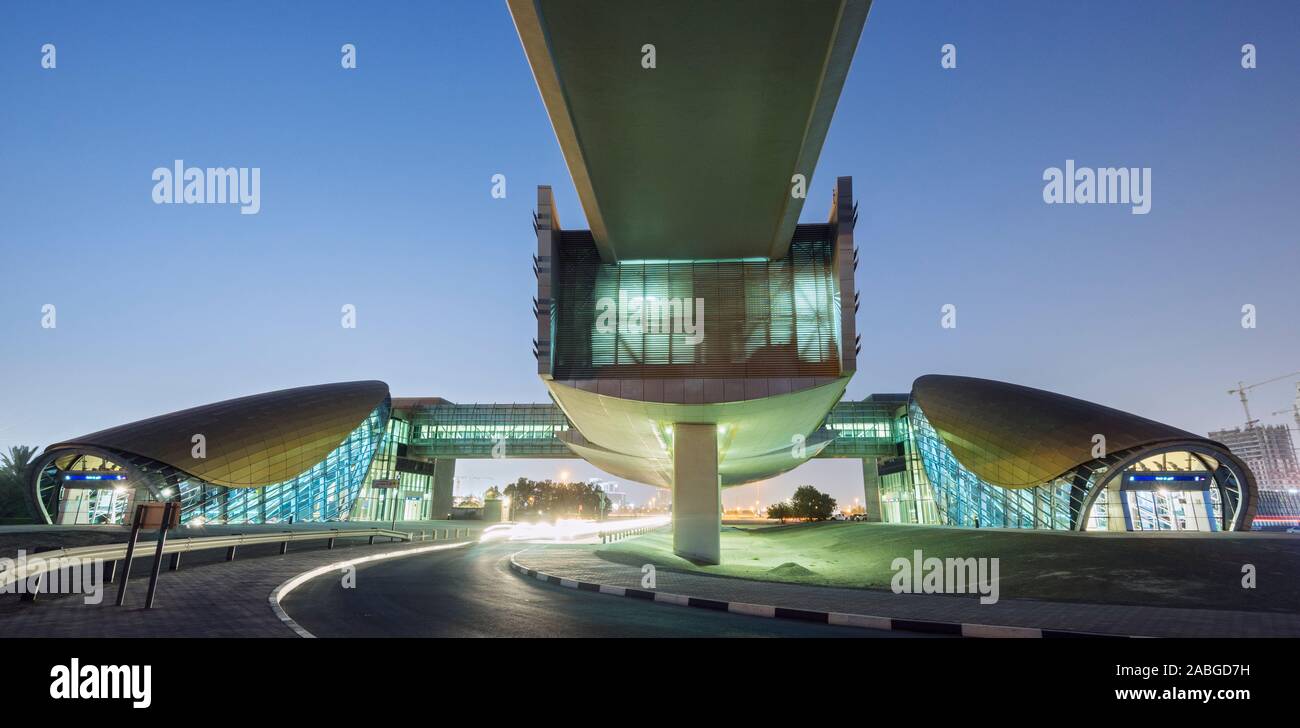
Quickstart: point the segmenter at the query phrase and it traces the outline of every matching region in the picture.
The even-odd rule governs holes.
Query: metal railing
[[[154,565],[146,607],[151,606],[162,555],[171,555],[170,572],[179,569],[181,554],[206,550],[227,549],[226,561],[234,560],[238,547],[280,543],[280,554],[287,553],[288,543],[318,540],[328,540],[327,548],[333,549],[335,540],[341,538],[367,538],[372,545],[377,537],[406,542],[416,540],[413,533],[380,528],[340,529],[224,535],[219,536],[178,538],[166,540],[155,550],[157,561]],[[0,572],[0,588],[25,580],[38,579],[34,587],[23,594],[26,599],[34,599],[40,589],[42,577],[49,572],[80,565],[87,561],[109,563],[104,579],[106,583],[114,581],[118,562],[124,562],[122,578],[119,584],[117,604],[122,606],[136,545],[133,531],[133,542],[57,549],[33,554],[22,561],[15,562],[14,568]],[[443,529],[445,538],[453,538],[448,529]],[[455,529],[455,538],[459,538],[462,529]],[[437,540],[437,529],[433,533],[433,540]],[[421,531],[420,540],[426,535]],[[467,537],[469,529],[463,529]]]
[[[643,527],[606,531],[602,530],[599,534],[602,544],[609,543],[644,534],[657,529],[662,528],[662,526],[649,526]]]

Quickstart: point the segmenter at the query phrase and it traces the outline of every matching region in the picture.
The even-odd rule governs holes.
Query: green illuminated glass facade
[[[905,406],[899,408],[893,419],[895,456],[878,462],[880,477],[880,502],[883,522],[909,524],[928,524],[939,523],[940,519],[916,444]]]
[[[447,403],[414,407],[409,413],[410,423],[409,447],[411,454],[423,457],[481,458],[496,457],[527,458],[571,458],[574,454],[557,436],[571,429],[571,425],[560,409],[552,404],[457,404]]]
[[[420,520],[432,519],[434,484],[432,464],[407,459],[413,426],[404,418],[410,415],[405,412],[394,412],[358,497],[353,506],[351,520],[365,521]],[[380,488],[375,487],[375,481],[396,482],[393,486]]]
[[[589,231],[560,232],[552,324],[553,374],[557,380],[614,377],[659,377],[836,376],[840,375],[840,299],[836,275],[834,229],[833,225],[799,225],[787,256],[774,261],[762,258],[602,262]]]

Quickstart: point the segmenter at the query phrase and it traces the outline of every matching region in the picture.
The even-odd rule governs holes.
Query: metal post
[[[233,546],[228,547],[225,559],[225,561],[229,562],[234,560],[236,555],[236,546],[232,545]]]
[[[169,571],[176,571],[179,569],[181,562],[181,552],[176,552],[172,554],[169,566]]]
[[[167,533],[169,529],[174,506],[179,505],[169,501],[165,503],[161,523],[159,529],[157,541],[144,608],[152,610],[157,587],[157,583],[160,573]]]
[[[116,606],[123,607],[137,540],[143,514],[144,507],[142,504],[137,506],[132,523],[132,528],[128,544],[127,552],[123,562],[122,575],[115,602]]]
[[[333,550],[335,542],[335,537],[330,537],[327,542],[327,549]]]
[[[45,577],[45,572],[35,576],[34,579],[30,578],[26,579],[28,588],[24,590],[20,597],[20,601],[25,602],[34,602],[44,583]]]
[[[103,579],[104,583],[112,583],[116,575],[116,571],[118,562],[114,560],[110,560],[103,565]]]
[[[289,543],[286,539],[286,541],[281,542],[279,554],[284,556],[287,552]],[[285,533],[291,533],[290,531]]]

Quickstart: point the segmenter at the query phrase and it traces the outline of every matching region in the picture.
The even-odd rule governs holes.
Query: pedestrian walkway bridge
[[[412,456],[435,459],[512,458],[573,458],[574,454],[559,437],[574,429],[560,408],[553,404],[458,404],[437,400],[417,400],[408,404],[398,399],[394,404],[395,415],[408,421],[410,425],[408,452]],[[816,456],[823,458],[890,458],[900,454],[905,428],[906,395],[873,395],[862,401],[842,401],[835,406],[811,441],[832,437],[832,442]]]

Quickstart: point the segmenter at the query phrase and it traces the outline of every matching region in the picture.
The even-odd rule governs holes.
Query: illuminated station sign
[[[123,474],[101,473],[67,473],[63,475],[63,481],[123,481],[127,479],[127,476]]]

